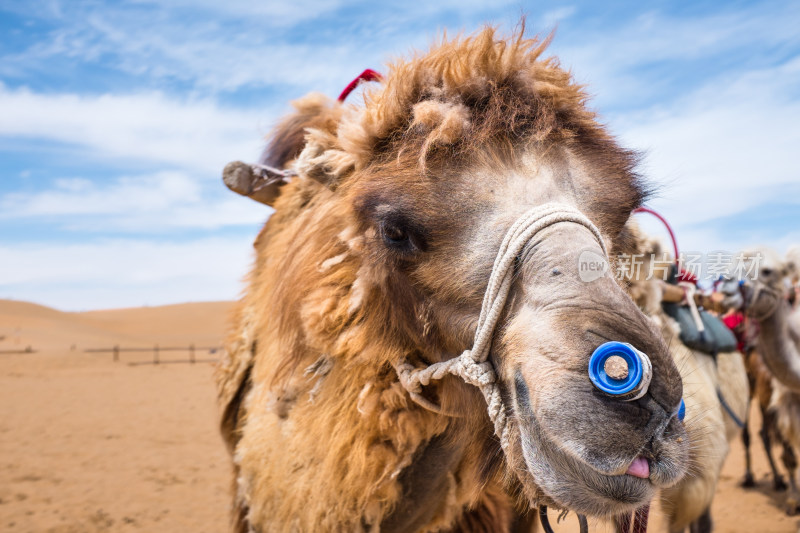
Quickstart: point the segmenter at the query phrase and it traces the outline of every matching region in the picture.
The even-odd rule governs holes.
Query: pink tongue
[[[643,457],[639,456],[631,464],[626,472],[626,474],[636,477],[645,479],[649,478],[650,470],[648,461]]]

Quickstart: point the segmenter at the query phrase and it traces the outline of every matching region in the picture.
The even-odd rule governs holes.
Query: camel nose
[[[624,401],[630,401],[640,398],[646,394],[652,377],[652,367],[649,357],[629,344],[615,341],[603,343],[595,349],[589,361],[589,376],[595,387],[604,393],[614,398]]]

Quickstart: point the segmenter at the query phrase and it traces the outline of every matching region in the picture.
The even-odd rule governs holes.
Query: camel
[[[800,283],[800,245],[794,245],[789,248],[787,252],[785,261],[790,280],[794,286]]]
[[[783,491],[788,488],[783,476],[778,470],[772,452],[772,441],[776,439],[783,449],[782,457],[785,465],[795,463],[793,450],[789,444],[780,434],[777,430],[774,409],[770,409],[774,392],[772,375],[766,366],[756,346],[745,346],[745,361],[750,388],[750,402],[756,401],[760,411],[762,419],[761,427],[759,433],[767,458],[772,476],[774,490]],[[745,425],[742,429],[742,439],[745,451],[745,474],[741,484],[744,488],[754,487],[756,483],[753,475],[750,442],[750,424],[749,419],[745,419]],[[748,338],[755,338],[756,332],[747,333]]]
[[[785,279],[790,273],[786,265],[775,251],[767,248],[743,251],[745,270],[748,274],[739,288],[735,281],[724,284],[724,290],[728,295],[726,305],[739,307],[758,324],[756,347],[766,368],[772,376],[772,394],[770,410],[774,410],[774,418],[782,440],[783,448],[782,460],[788,472],[789,490],[785,505],[788,514],[795,514],[800,506],[800,493],[797,488],[796,475],[797,464],[796,451],[800,445],[800,311],[793,309],[786,297]]]
[[[789,248],[786,255],[785,264],[787,271],[787,277],[790,287],[790,293],[789,298],[794,307],[800,306],[800,245],[796,245]]]
[[[278,125],[259,165],[280,188],[277,194],[265,194],[275,209],[254,243],[256,256],[217,374],[222,433],[234,461],[233,531],[531,531],[539,511],[552,507],[595,517],[623,515],[645,507],[659,490],[676,484],[687,471],[690,444],[678,413],[682,395],[681,376],[659,331],[607,271],[582,282],[580,268],[586,258],[604,267],[624,238],[623,225],[646,196],[646,187],[635,171],[636,155],[620,147],[586,106],[586,93],[554,59],[541,58],[549,41],[522,37],[524,29],[505,39],[488,27],[471,37],[442,40],[428,51],[391,64],[385,77],[365,90],[361,105],[342,104],[314,94],[295,103],[296,111]],[[601,390],[589,377],[588,362],[609,340],[627,343],[632,363],[619,376],[636,376],[626,395]]]
[[[735,330],[744,354],[750,388],[750,402],[756,401],[760,411],[762,421],[759,433],[772,475],[774,491],[786,491],[787,486],[782,474],[778,470],[772,452],[772,442],[776,439],[782,448],[782,459],[786,467],[797,464],[791,445],[780,435],[775,420],[775,410],[771,408],[773,393],[773,376],[764,363],[755,343],[759,327],[751,321],[745,319],[740,311],[731,309],[732,320],[731,325],[735,324]],[[741,484],[747,489],[756,485],[752,470],[749,419],[745,419],[745,426],[742,430],[742,439],[745,451],[745,474]],[[790,249],[786,259],[785,265],[790,283],[795,283],[798,262],[794,261],[795,249]]]
[[[722,405],[718,391],[739,420],[746,420],[749,400],[747,374],[742,356],[739,352],[719,353],[716,357],[687,347],[680,341],[678,324],[664,312],[661,304],[663,299],[658,266],[650,266],[653,258],[664,262],[668,257],[659,241],[645,235],[632,220],[627,225],[637,244],[630,253],[643,257],[643,263],[637,273],[630,272],[629,291],[637,304],[660,328],[683,378],[686,409],[685,423],[691,444],[690,459],[690,473],[674,486],[662,490],[659,497],[668,532],[680,533],[688,527],[692,533],[707,532],[712,530],[710,509],[723,464],[728,454],[730,442],[739,435],[740,428]],[[644,279],[650,271],[657,273],[650,279]]]

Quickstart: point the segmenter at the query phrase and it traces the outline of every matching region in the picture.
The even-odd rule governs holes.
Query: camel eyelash
[[[427,251],[427,240],[425,236],[425,230],[402,214],[397,212],[386,212],[381,214],[378,223],[379,233],[385,245],[391,249],[404,254],[409,254],[418,251]]]

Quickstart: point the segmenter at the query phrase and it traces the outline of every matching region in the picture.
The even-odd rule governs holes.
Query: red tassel
[[[371,69],[366,69],[349,83],[341,93],[338,98],[338,102],[343,102],[352,91],[363,81],[377,81],[382,79],[382,75],[379,73]]]
[[[624,514],[618,515],[614,518],[616,533],[630,533],[631,525],[631,513],[625,513]]]
[[[636,510],[634,520],[633,528],[631,533],[646,533],[647,531],[650,503]]]

